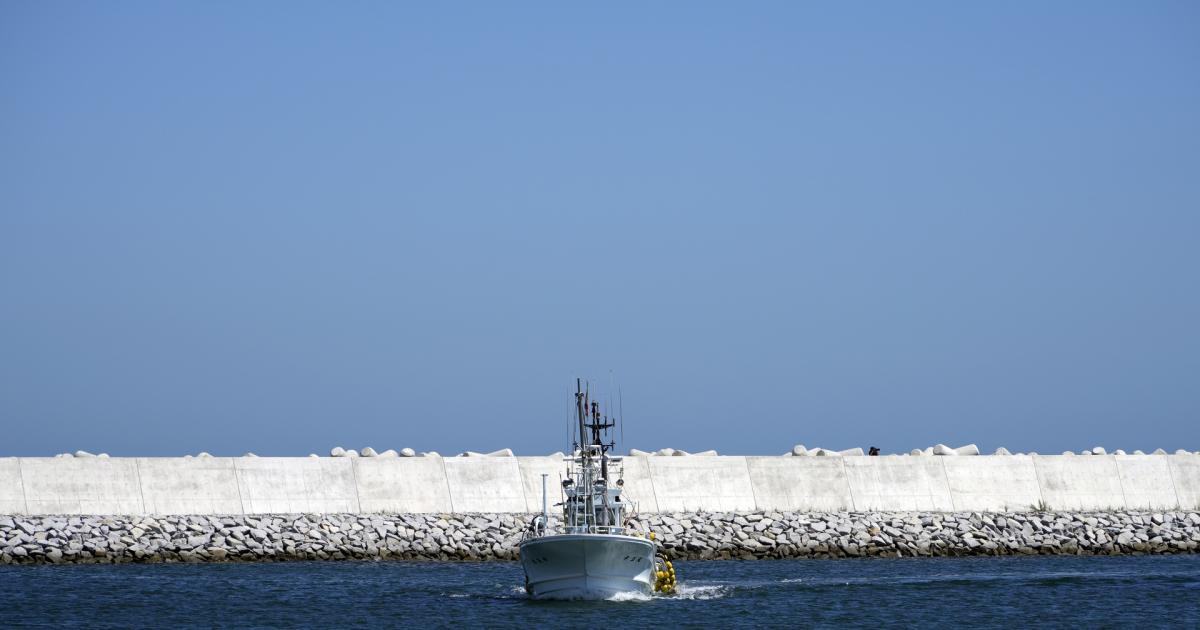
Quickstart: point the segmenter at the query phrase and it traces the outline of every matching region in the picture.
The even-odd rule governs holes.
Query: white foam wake
[[[677,586],[676,594],[672,597],[679,599],[705,600],[722,598],[730,594],[730,588],[725,585],[692,585],[685,583],[680,583]]]
[[[643,592],[633,591],[626,591],[624,592],[618,592],[606,598],[606,601],[620,602],[635,601],[649,601],[653,598],[650,595]]]

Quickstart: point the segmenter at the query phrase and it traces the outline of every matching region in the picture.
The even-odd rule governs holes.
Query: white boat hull
[[[546,536],[527,541],[520,546],[520,555],[526,578],[526,591],[533,599],[605,599],[621,593],[640,593],[649,595],[653,592],[654,570],[654,544],[647,540],[623,535],[595,534],[567,534]]]

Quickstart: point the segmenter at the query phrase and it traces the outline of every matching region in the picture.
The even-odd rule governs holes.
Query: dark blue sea
[[[524,597],[520,565],[513,563],[364,562],[35,566],[0,566],[0,627],[160,628],[164,627],[241,628],[370,626],[555,628],[727,627],[732,626],[811,627],[1139,628],[1146,627],[1200,628],[1200,555],[1163,557],[1050,557],[678,562],[681,590],[677,596],[590,602],[534,602]]]

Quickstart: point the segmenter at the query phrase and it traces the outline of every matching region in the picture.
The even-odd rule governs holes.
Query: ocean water
[[[1050,557],[678,562],[679,595],[653,598],[630,596],[595,602],[536,602],[524,597],[521,567],[515,563],[348,562],[41,566],[0,566],[0,627],[43,627],[135,628],[150,627],[224,627],[228,628],[366,626],[471,627],[717,627],[738,626],[861,627],[1093,628],[1162,627],[1200,628],[1200,555],[1155,557]]]

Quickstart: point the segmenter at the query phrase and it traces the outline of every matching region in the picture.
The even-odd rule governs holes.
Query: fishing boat
[[[577,379],[576,400],[576,436],[573,440],[573,455],[564,459],[567,474],[561,483],[562,515],[560,524],[551,521],[549,513],[547,475],[543,475],[543,512],[532,520],[519,546],[527,594],[533,599],[606,599],[623,594],[674,593],[675,573],[672,564],[660,555],[652,532],[640,532],[626,526],[633,511],[622,495],[624,483],[622,458],[610,454],[616,440],[605,441],[617,422],[602,413],[598,402],[591,400],[589,391]]]

